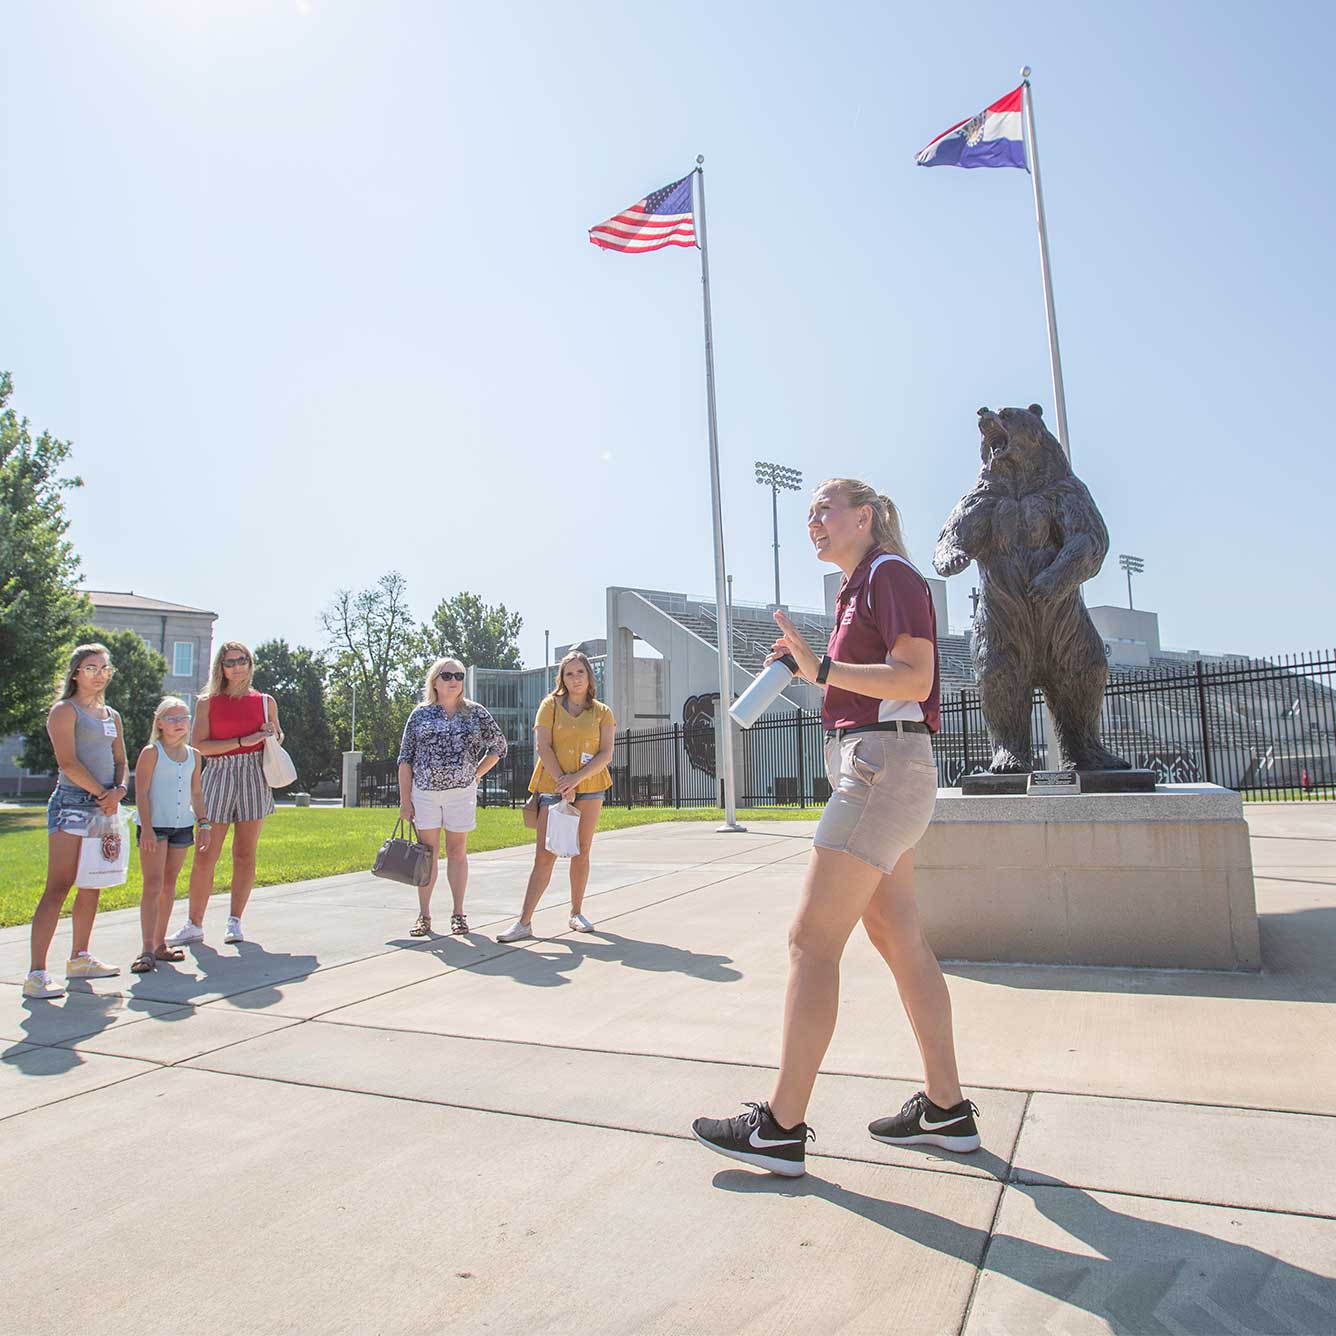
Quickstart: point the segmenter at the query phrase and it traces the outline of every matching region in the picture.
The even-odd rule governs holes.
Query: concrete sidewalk
[[[56,1332],[457,1332],[948,1333],[1336,1333],[1336,806],[1249,806],[1266,968],[1260,976],[1024,966],[949,966],[963,1076],[982,1113],[983,1149],[971,1156],[890,1148],[867,1138],[866,1121],[894,1110],[919,1086],[917,1053],[885,967],[859,935],[845,958],[841,1020],[809,1117],[818,1134],[805,1179],[784,1181],[712,1157],[689,1138],[689,1120],[768,1096],[777,1046],[791,917],[813,826],[775,821],[729,837],[698,825],[646,827],[598,836],[588,913],[600,930],[590,937],[566,932],[561,869],[536,924],[540,940],[506,948],[492,939],[517,908],[530,861],[524,849],[473,857],[469,938],[412,942],[413,892],[359,874],[258,890],[245,920],[251,942],[222,946],[225,903],[211,904],[207,944],[145,977],[127,973],[139,941],[137,909],[100,918],[93,948],[128,970],[47,1004],[21,1001],[27,928],[0,930],[1,1330]]]

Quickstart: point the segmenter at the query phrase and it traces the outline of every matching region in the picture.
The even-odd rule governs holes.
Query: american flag
[[[641,201],[588,230],[591,243],[605,249],[634,253],[653,251],[667,246],[692,247],[696,244],[692,198],[692,177],[689,175],[652,193]]]

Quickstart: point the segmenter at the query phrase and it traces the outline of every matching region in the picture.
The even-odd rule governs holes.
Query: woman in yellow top
[[[580,815],[578,855],[570,859],[571,930],[589,932],[595,929],[581,911],[590,871],[590,850],[604,800],[612,784],[608,766],[613,756],[616,722],[610,707],[597,700],[595,678],[588,657],[574,650],[561,660],[554,692],[543,700],[535,718],[535,747],[537,759],[528,792],[540,795],[535,857],[519,920],[496,938],[500,942],[513,942],[533,937],[531,918],[549,883],[556,857],[545,848],[548,809],[565,798],[577,806]]]

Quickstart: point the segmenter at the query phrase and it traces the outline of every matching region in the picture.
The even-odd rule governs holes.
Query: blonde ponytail
[[[898,508],[889,497],[878,493],[869,485],[856,479],[844,478],[832,478],[823,483],[815,490],[814,496],[833,490],[839,491],[851,509],[868,506],[872,515],[872,540],[887,552],[908,559],[908,554],[904,540]]]

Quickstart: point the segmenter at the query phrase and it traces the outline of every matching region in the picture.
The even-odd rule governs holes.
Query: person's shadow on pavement
[[[1,1053],[0,1057],[27,1075],[46,1076],[61,1074],[83,1064],[83,1055],[71,1048],[56,1048],[58,1044],[90,1038],[105,1031],[114,1023],[117,1013],[123,1010],[145,1010],[127,995],[96,993],[86,981],[67,981],[65,996],[58,999],[24,1000],[20,1025],[24,1038]],[[43,1046],[17,1051],[23,1043]]]
[[[584,934],[570,941],[571,948],[595,959],[619,962],[629,968],[660,973],[679,973],[709,982],[736,982],[744,976],[732,964],[732,957],[695,952],[685,948],[621,936],[598,928],[593,934]]]
[[[233,1005],[246,1009],[259,1009],[282,1000],[278,985],[303,979],[319,968],[320,960],[316,955],[268,951],[255,942],[236,943],[235,955],[222,953],[203,943],[186,946],[187,960],[193,962],[199,971],[198,975],[183,972],[170,962],[160,962],[152,972],[136,976],[130,991],[132,995],[161,1002],[194,1005],[199,998],[211,994],[210,1001],[223,997],[233,997]],[[161,1018],[165,1020],[182,1019],[183,1013],[172,1013]]]
[[[818,1197],[918,1243],[1096,1316],[1114,1332],[1140,1336],[1229,1331],[1244,1336],[1323,1336],[1336,1331],[1336,1276],[1319,1274],[1256,1249],[1196,1230],[1115,1211],[1085,1191],[1051,1179],[1042,1185],[1011,1182],[1005,1189],[1029,1196],[1040,1212],[1095,1253],[1073,1252],[964,1225],[910,1204],[871,1197],[810,1173],[795,1181],[741,1169],[716,1172],[714,1186],[735,1193]],[[1035,1311],[987,1312],[974,1308],[983,1330],[1011,1331],[1022,1319],[1036,1320]],[[1231,1208],[1218,1207],[1223,1220]]]
[[[441,955],[452,963],[466,966],[475,974],[507,976],[522,984],[541,987],[560,986],[571,982],[570,975],[582,965],[586,958],[619,963],[629,968],[665,973],[674,972],[711,982],[733,982],[742,978],[727,956],[698,953],[683,948],[629,938],[597,930],[593,933],[566,933],[550,938],[538,937],[524,941],[495,954],[483,956],[470,965],[453,956],[448,947]]]

